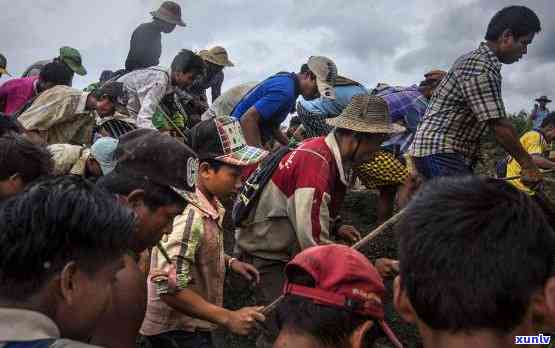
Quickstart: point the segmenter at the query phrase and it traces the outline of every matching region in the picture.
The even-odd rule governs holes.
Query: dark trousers
[[[281,295],[285,280],[284,270],[286,262],[275,260],[264,259],[251,255],[245,254],[241,257],[242,261],[252,264],[260,272],[260,284],[256,287],[255,292],[256,305],[261,306],[269,304]],[[275,311],[266,315],[266,320],[260,335],[257,340],[256,345],[257,348],[271,348],[279,333],[279,329],[276,316]]]
[[[425,180],[430,180],[437,177],[450,176],[457,176],[472,175],[473,173],[472,168],[466,164],[461,154],[447,153],[442,153],[421,157],[415,157],[414,160],[415,167]]]
[[[210,332],[204,332],[198,331],[194,332],[176,331],[170,331],[158,335],[150,336],[139,336],[138,341],[138,346],[141,348],[215,348],[212,341],[212,337]]]

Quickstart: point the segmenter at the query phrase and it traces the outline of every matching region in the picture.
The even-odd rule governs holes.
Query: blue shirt
[[[295,102],[300,92],[299,91],[297,77],[295,73],[279,73],[262,82],[246,95],[235,107],[230,115],[238,120],[246,113],[248,109],[254,106],[262,119],[261,126],[261,130],[264,135],[271,135],[273,127],[278,127],[286,118],[288,114],[294,111],[295,106]]]
[[[303,126],[308,137],[316,137],[326,135],[334,128],[326,124],[326,119],[338,116],[351,101],[352,97],[356,95],[367,94],[368,90],[363,85],[344,85],[340,86],[335,86],[336,99],[334,100],[322,97],[312,100],[307,100],[300,96],[298,100],[297,114]]]
[[[337,117],[351,101],[352,97],[356,95],[368,94],[368,90],[362,85],[348,85],[346,86],[335,86],[336,99],[332,100],[324,97],[320,97],[313,100],[306,100],[301,96],[298,101],[306,111],[313,113],[326,115],[328,118]]]
[[[539,130],[543,121],[548,115],[550,113],[549,109],[541,110],[540,111],[539,109],[532,112],[533,122],[533,129],[535,130]]]

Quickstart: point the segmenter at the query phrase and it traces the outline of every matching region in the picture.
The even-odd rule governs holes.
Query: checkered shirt
[[[408,154],[418,158],[439,153],[461,153],[469,165],[476,160],[479,150],[479,140],[487,126],[486,121],[506,117],[506,113],[501,94],[501,86],[502,78],[500,73],[501,65],[500,61],[486,44],[482,43],[479,48],[459,58],[435,91],[421,123],[418,128]]]
[[[320,114],[311,112],[307,110],[303,107],[302,103],[298,102],[296,108],[297,114],[305,130],[307,138],[312,138],[316,137],[325,136],[330,133],[333,128],[326,123],[326,119],[330,116],[324,114]]]

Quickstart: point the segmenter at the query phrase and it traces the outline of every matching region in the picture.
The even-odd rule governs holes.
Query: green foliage
[[[508,117],[511,121],[517,132],[517,134],[522,135],[526,132],[532,129],[532,123],[530,119],[529,120],[529,115],[525,110],[521,110],[519,113],[511,114],[508,115]]]

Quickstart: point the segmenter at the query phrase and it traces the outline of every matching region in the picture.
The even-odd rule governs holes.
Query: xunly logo
[[[515,344],[520,345],[530,345],[537,344],[546,345],[550,344],[551,340],[551,336],[545,336],[542,334],[538,334],[540,335],[530,336],[515,336]]]

